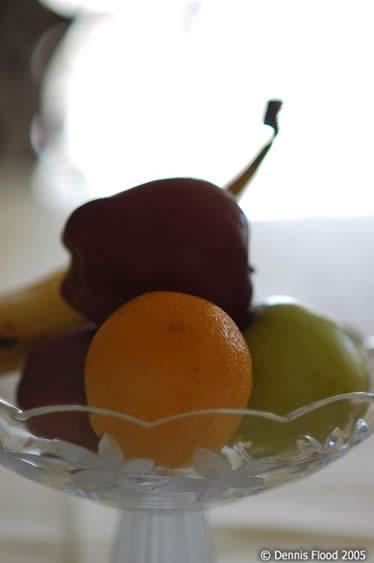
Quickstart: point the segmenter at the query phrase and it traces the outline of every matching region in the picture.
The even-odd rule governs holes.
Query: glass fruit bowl
[[[219,409],[190,412],[149,422],[121,413],[72,405],[45,407],[24,411],[0,399],[0,464],[29,479],[72,494],[121,509],[123,514],[113,552],[113,563],[210,562],[214,560],[203,511],[210,506],[257,494],[282,484],[308,476],[340,458],[372,434],[374,430],[374,392],[357,392],[328,398],[305,406],[284,416],[246,409]],[[191,442],[188,430],[223,424],[227,417],[237,417],[240,422],[235,433],[219,451],[209,449],[195,440]],[[119,428],[125,437],[120,446],[112,434],[105,434],[98,440],[89,423],[95,415],[107,420],[109,427]],[[142,456],[126,455],[126,450],[134,452],[140,443]]]

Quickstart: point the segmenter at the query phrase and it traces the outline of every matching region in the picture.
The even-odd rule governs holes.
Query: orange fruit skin
[[[112,410],[152,422],[164,417],[207,408],[246,408],[252,388],[252,363],[248,347],[236,324],[222,309],[205,299],[177,292],[157,291],[144,294],[126,303],[108,318],[98,330],[89,347],[85,368],[85,382],[88,405]],[[91,414],[91,423],[98,436],[108,432],[118,441],[126,458],[151,458],[156,463],[174,467],[189,464],[196,447],[220,450],[228,441],[240,422],[241,415],[216,414],[196,415],[148,428],[112,416]]]

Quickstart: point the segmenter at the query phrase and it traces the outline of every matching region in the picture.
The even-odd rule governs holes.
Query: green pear
[[[269,412],[284,416],[299,408],[329,397],[359,391],[369,391],[369,370],[365,352],[355,337],[328,318],[289,298],[273,298],[254,310],[250,324],[244,333],[253,360],[253,389],[248,408]],[[252,441],[253,445],[251,451],[253,455],[274,455],[295,449],[297,439],[307,434],[323,443],[336,426],[347,431],[363,413],[363,402],[358,398],[336,402],[320,408],[289,423],[284,424],[260,418],[244,416],[235,440]]]

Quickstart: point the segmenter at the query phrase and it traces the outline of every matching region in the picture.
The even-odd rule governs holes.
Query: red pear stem
[[[246,168],[224,188],[229,192],[238,198],[244,189],[250,182],[253,178],[258,168],[270,149],[278,133],[279,129],[277,119],[277,117],[282,105],[282,101],[278,100],[270,100],[268,103],[264,118],[264,124],[273,128],[273,133],[270,140],[261,150],[247,168]]]

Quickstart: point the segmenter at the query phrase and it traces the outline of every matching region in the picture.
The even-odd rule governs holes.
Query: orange
[[[229,408],[246,408],[252,387],[251,357],[246,342],[234,321],[220,308],[207,300],[187,294],[164,291],[156,291],[144,294],[124,304],[101,325],[89,347],[85,369],[85,382],[88,405],[112,410],[139,418],[148,422],[154,422],[161,418],[202,409]],[[194,451],[197,447],[218,450],[226,444],[240,422],[240,414],[213,414],[190,416],[148,428],[119,418],[100,414],[91,414],[91,422],[97,434],[109,433],[118,441],[126,458],[150,458],[157,463],[176,467],[190,463]]]

